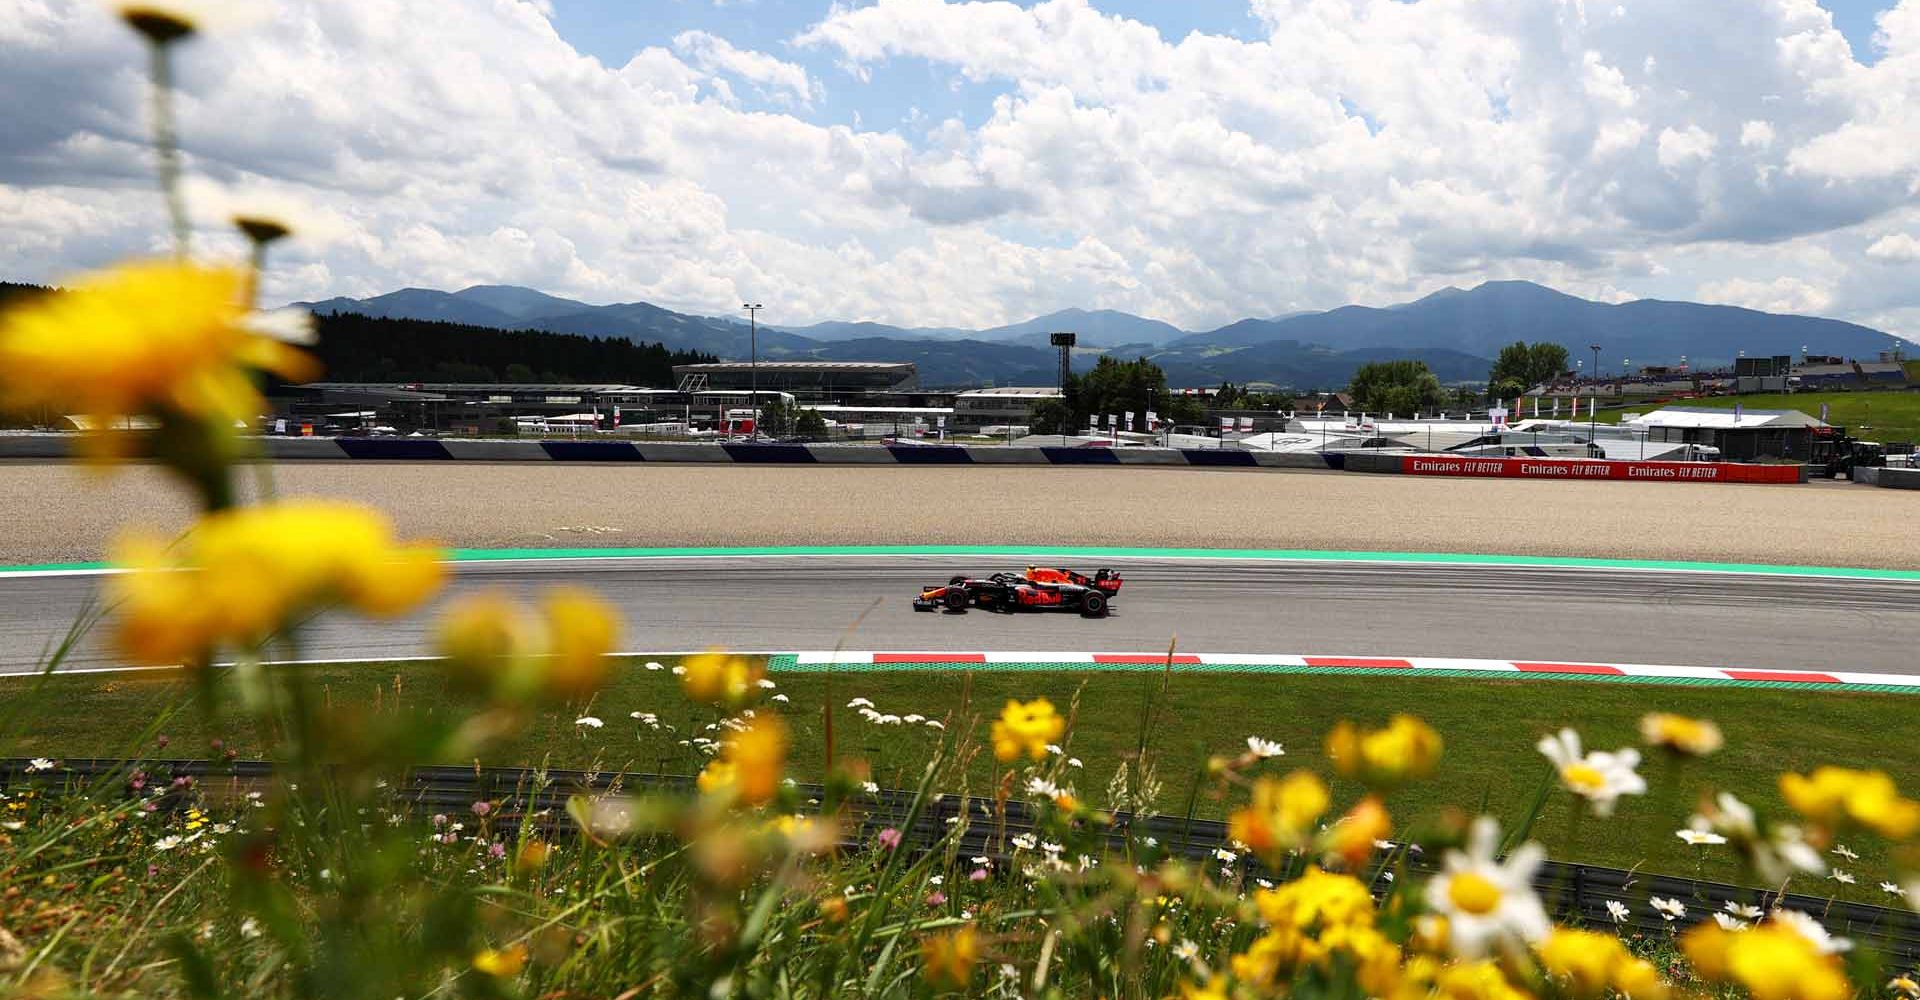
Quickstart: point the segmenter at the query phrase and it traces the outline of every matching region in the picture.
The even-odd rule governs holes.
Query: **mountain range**
[[[1101,354],[1154,359],[1175,387],[1254,382],[1301,389],[1343,386],[1355,368],[1368,361],[1405,358],[1424,360],[1445,383],[1483,380],[1498,349],[1517,340],[1560,342],[1574,359],[1589,359],[1588,344],[1600,344],[1602,371],[1617,371],[1627,358],[1639,364],[1672,364],[1685,357],[1697,368],[1728,363],[1741,352],[1754,356],[1812,352],[1869,358],[1896,342],[1889,334],[1843,321],[1686,302],[1640,300],[1616,304],[1587,300],[1529,282],[1497,280],[1470,289],[1448,288],[1407,303],[1385,307],[1354,306],[1236,322],[1210,331],[1184,331],[1168,323],[1116,311],[1071,309],[984,331],[943,327],[906,328],[871,322],[825,322],[802,327],[759,325],[756,335],[742,319],[681,314],[644,302],[593,305],[515,286],[476,286],[455,292],[410,288],[365,299],[340,298],[294,304],[320,313],[351,312],[379,317],[438,320],[482,326],[618,337],[745,360],[753,349],[765,360],[914,361],[926,386],[1050,384],[1057,368],[1057,353],[1046,345],[1049,332],[1069,329],[1079,334],[1075,369],[1090,367]]]

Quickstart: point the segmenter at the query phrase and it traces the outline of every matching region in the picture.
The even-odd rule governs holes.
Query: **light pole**
[[[1602,345],[1592,344],[1590,346],[1595,364],[1593,369],[1594,391],[1589,401],[1590,431],[1589,443],[1590,447],[1595,443],[1597,435],[1597,415],[1598,383],[1600,371],[1599,362],[1599,353]]]
[[[760,429],[757,390],[757,312],[764,307],[757,303],[746,303],[741,307],[750,315],[750,396],[752,412],[752,434],[754,440],[758,440]]]

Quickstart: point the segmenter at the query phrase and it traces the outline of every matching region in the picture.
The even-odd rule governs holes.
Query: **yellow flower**
[[[1183,980],[1180,987],[1182,1000],[1227,1000],[1224,979],[1216,978],[1203,985],[1197,984],[1190,981]]]
[[[451,603],[442,614],[437,629],[437,649],[461,677],[475,682],[475,686],[484,688],[496,682],[515,659],[526,652],[530,644],[528,628],[520,607],[503,593],[495,590],[460,597]]]
[[[122,427],[133,415],[173,413],[229,434],[235,422],[254,420],[266,406],[253,382],[257,372],[271,372],[292,381],[306,381],[319,373],[314,358],[285,343],[253,332],[247,324],[246,277],[242,271],[177,262],[143,262],[84,277],[63,291],[36,297],[0,316],[0,399],[13,406],[54,406],[89,416],[97,428]],[[111,457],[119,438],[97,434],[89,439],[98,457]]]
[[[1292,926],[1274,928],[1252,942],[1245,951],[1231,956],[1230,965],[1234,979],[1269,987],[1275,986],[1283,973],[1289,975],[1303,960],[1303,951],[1308,939]]]
[[[524,968],[527,960],[528,951],[524,944],[516,943],[504,949],[485,949],[476,954],[472,961],[473,968],[486,975],[498,978],[510,978],[519,975]]]
[[[1681,945],[1697,976],[1707,981],[1733,983],[1744,986],[1754,1000],[1847,1000],[1854,992],[1836,955],[1824,954],[1818,946],[1785,922],[1771,920],[1747,931],[1729,932],[1712,923],[1702,923],[1682,936]]]
[[[1350,722],[1340,722],[1327,737],[1326,749],[1340,775],[1379,788],[1388,788],[1432,774],[1443,749],[1443,742],[1437,733],[1420,719],[1401,713],[1393,717],[1385,729],[1364,731]]]
[[[1667,984],[1661,979],[1655,966],[1647,960],[1628,956],[1613,968],[1612,988],[1630,1000],[1666,1000],[1670,992]]]
[[[549,592],[542,603],[547,629],[547,653],[550,658],[546,666],[543,687],[549,695],[559,698],[580,698],[591,694],[601,687],[609,670],[608,655],[614,651],[619,629],[619,616],[613,606],[592,592],[579,587],[563,587]]]
[[[1229,837],[1247,845],[1256,855],[1270,859],[1283,851],[1301,846],[1312,830],[1313,825],[1329,806],[1330,797],[1323,783],[1310,772],[1298,769],[1282,780],[1262,776],[1254,782],[1250,804],[1229,817]]]
[[[736,781],[737,769],[734,764],[726,760],[711,760],[696,778],[696,785],[700,792],[707,795],[731,795]]]
[[[1023,754],[1037,761],[1046,755],[1048,745],[1057,742],[1065,732],[1065,722],[1046,698],[1024,703],[1009,699],[1000,718],[993,723],[991,734],[997,759],[1002,762],[1011,762]]]
[[[1516,988],[1506,979],[1499,966],[1489,959],[1471,962],[1450,964],[1441,968],[1435,978],[1431,995],[1439,1000],[1529,1000],[1528,994]]]
[[[1616,968],[1629,959],[1621,940],[1612,933],[1578,930],[1556,927],[1538,950],[1542,968],[1557,979],[1576,997],[1598,997],[1614,984]]]
[[[1365,885],[1350,876],[1326,872],[1318,867],[1309,867],[1301,877],[1274,889],[1263,889],[1256,893],[1255,902],[1262,919],[1273,927],[1309,930],[1331,926],[1371,924],[1375,911],[1373,900]]]
[[[1869,828],[1890,839],[1900,840],[1912,836],[1920,826],[1920,802],[1900,797],[1892,779],[1883,772],[1822,766],[1808,776],[1789,772],[1780,776],[1779,785],[1783,797],[1790,806],[1809,820],[1831,830],[1850,822]]]
[[[1375,848],[1375,843],[1389,838],[1393,832],[1391,818],[1378,795],[1367,795],[1326,830],[1322,838],[1322,847],[1330,854],[1339,858],[1349,870],[1356,869],[1370,857]]]
[[[968,986],[981,953],[979,935],[972,925],[968,925],[951,932],[928,937],[922,945],[922,974],[935,988],[964,989]]]
[[[1664,747],[1681,754],[1704,757],[1719,750],[1724,744],[1724,737],[1718,726],[1710,721],[1661,712],[1650,712],[1640,719],[1640,730],[1644,741],[1651,746]]]
[[[748,805],[758,805],[771,800],[777,793],[783,773],[788,745],[787,726],[776,716],[766,715],[754,719],[748,728],[733,735],[722,748],[722,759],[708,766],[715,776],[711,779],[714,788],[730,785],[737,800]],[[709,792],[707,775],[703,772],[701,789]],[[715,765],[725,765],[717,770]]]
[[[1384,996],[1397,983],[1401,956],[1399,947],[1371,925],[1341,924],[1326,928],[1318,938],[1319,952],[1316,962],[1324,967],[1341,960],[1354,970],[1357,982],[1369,996]]]
[[[755,692],[757,683],[765,674],[762,662],[747,657],[733,656],[715,650],[689,658],[683,664],[682,684],[688,696],[697,701],[733,705],[743,703]]]
[[[301,615],[341,601],[375,617],[398,616],[427,599],[440,585],[442,574],[438,549],[397,543],[384,516],[368,508],[339,501],[287,500],[255,506],[229,509],[205,516],[171,551],[156,539],[134,534],[115,543],[111,559],[127,570],[111,579],[110,596],[115,607],[115,639],[121,651],[136,662],[152,664],[201,663],[222,646],[253,647]]]

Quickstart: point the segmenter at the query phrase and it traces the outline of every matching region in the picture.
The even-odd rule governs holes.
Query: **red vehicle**
[[[1074,611],[1085,617],[1103,617],[1108,614],[1110,598],[1120,589],[1122,578],[1111,569],[1101,569],[1091,576],[1064,569],[1029,566],[1024,575],[1001,573],[982,579],[955,575],[947,585],[926,587],[912,605],[915,611],[945,610],[960,613],[972,608],[1009,613],[1031,610]]]

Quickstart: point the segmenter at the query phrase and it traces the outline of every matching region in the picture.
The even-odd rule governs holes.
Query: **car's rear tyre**
[[[1081,613],[1084,617],[1095,618],[1105,617],[1108,611],[1108,606],[1104,595],[1097,592],[1090,592],[1083,596]]]
[[[968,595],[963,589],[949,589],[944,596],[944,602],[949,609],[955,611],[964,611],[968,605]]]

